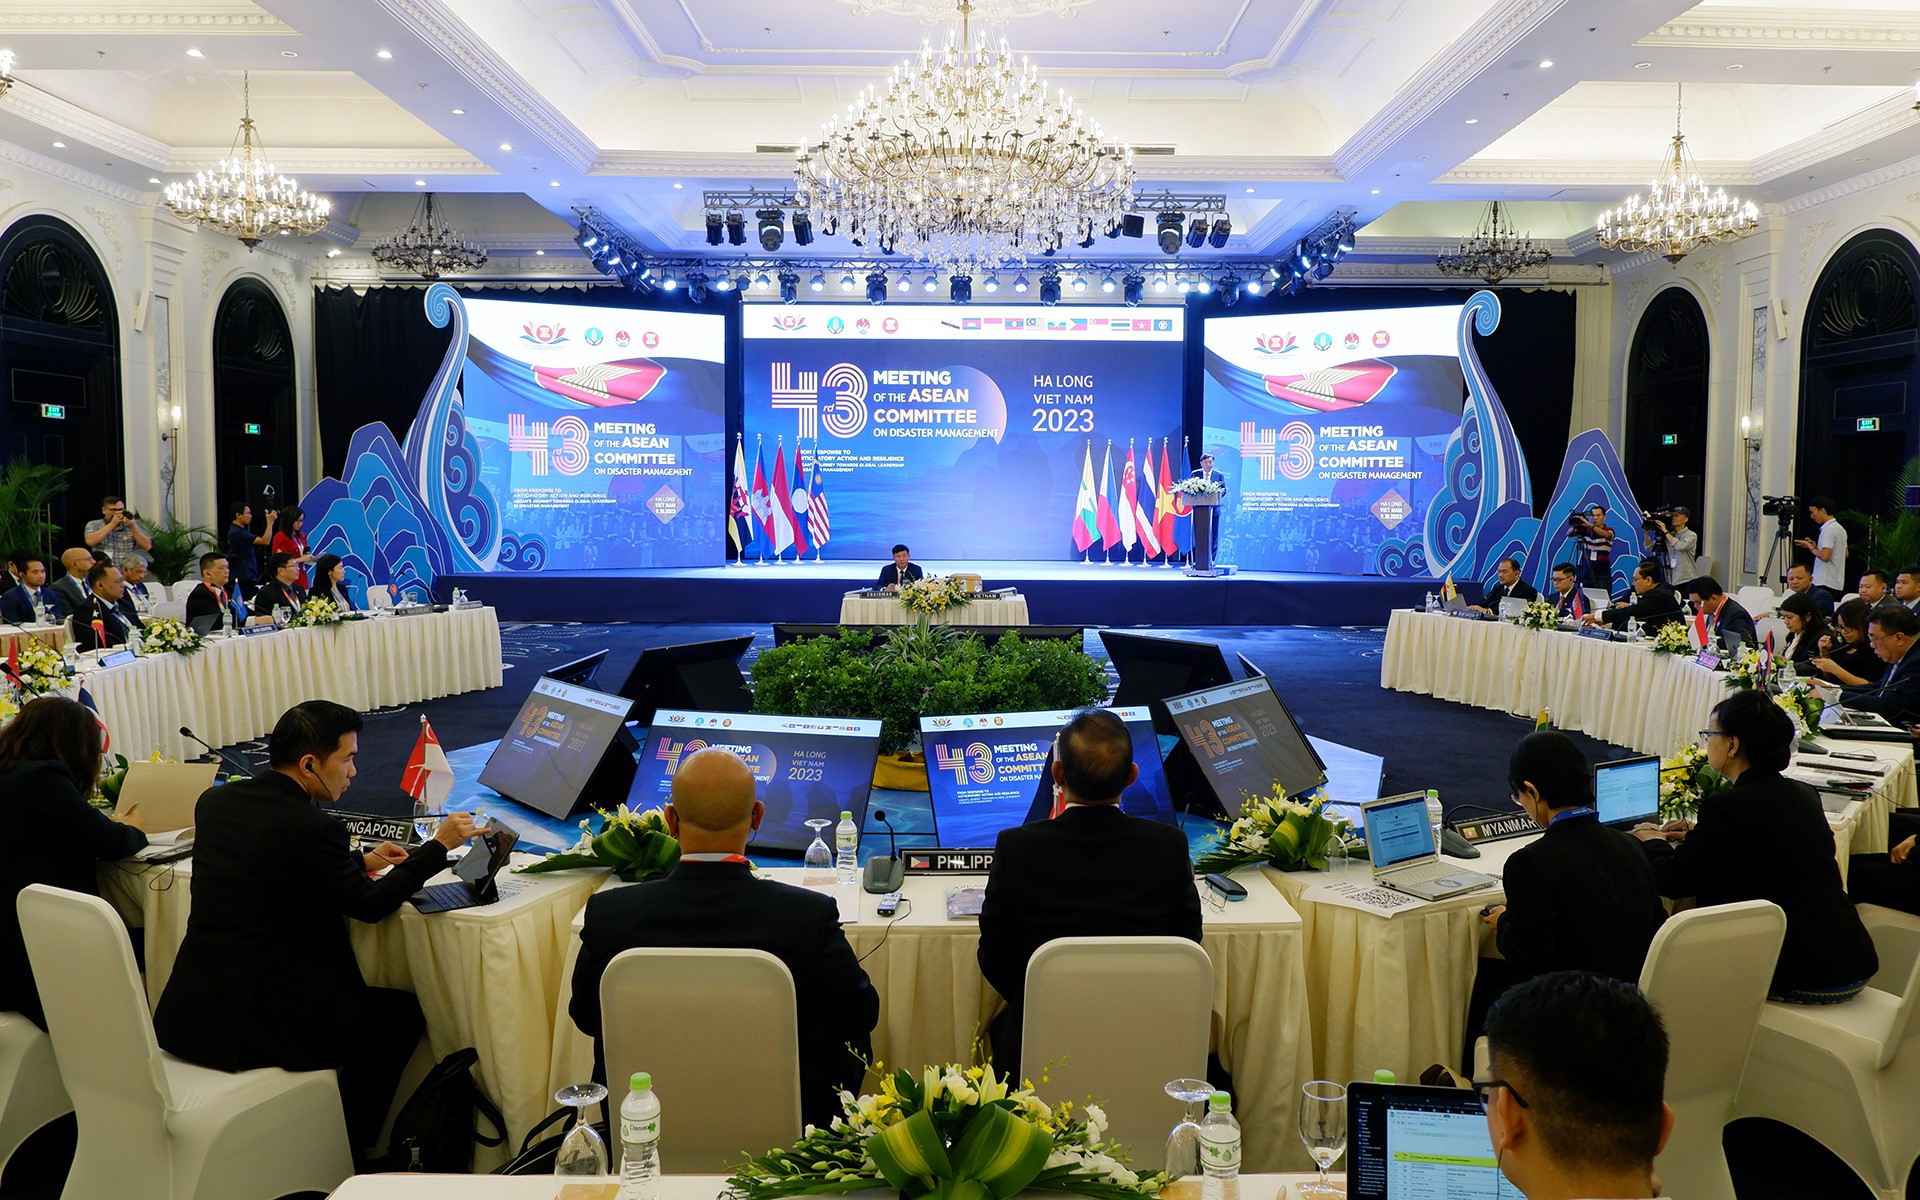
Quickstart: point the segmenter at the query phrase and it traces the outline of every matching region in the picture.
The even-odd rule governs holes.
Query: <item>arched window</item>
[[[296,501],[298,438],[295,396],[295,364],[289,326],[282,306],[269,287],[257,279],[244,278],[235,282],[223,296],[215,317],[213,349],[213,388],[218,499],[223,520],[228,503],[243,499],[253,504],[257,519],[265,507],[283,507]],[[266,504],[264,488],[273,487],[272,504]]]
[[[1633,337],[1627,373],[1624,465],[1635,496],[1642,505],[1684,504],[1700,519],[1708,424],[1707,395],[1710,346],[1705,314],[1688,290],[1675,285],[1657,293],[1643,315]]]

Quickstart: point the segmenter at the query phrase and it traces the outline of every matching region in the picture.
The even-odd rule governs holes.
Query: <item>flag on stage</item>
[[[1091,461],[1090,440],[1083,453],[1083,471],[1076,502],[1076,510],[1072,525],[1072,538],[1076,549],[1084,554],[1099,536],[1095,489]]]
[[[1117,514],[1121,540],[1126,550],[1130,552],[1138,540],[1138,531],[1136,521],[1139,508],[1137,493],[1137,475],[1133,452],[1131,446],[1122,469],[1119,502]]]
[[[809,534],[816,551],[830,538],[829,511],[818,460],[817,444],[813,462],[807,520]]]
[[[796,445],[794,460],[794,487],[791,497],[791,509],[793,515],[794,540],[797,558],[803,558],[811,546],[806,531],[807,517],[810,507],[807,474],[801,447]]]
[[[772,512],[772,503],[765,472],[763,450],[757,446],[754,479],[749,502],[759,528],[761,537],[771,541],[773,535]]]
[[[422,714],[420,732],[403,773],[400,787],[417,801],[424,801],[431,809],[438,810],[444,805],[454,783],[454,775],[437,737],[426,717]]]
[[[777,558],[795,544],[794,527],[794,517],[791,505],[791,495],[787,486],[783,447],[776,447],[776,459],[770,491],[773,504],[771,515],[771,528],[774,550]]]
[[[1103,551],[1109,551],[1120,542],[1120,533],[1114,506],[1109,498],[1113,495],[1111,457],[1112,446],[1109,440],[1104,458],[1097,500],[1097,527],[1100,533]]]
[[[1458,595],[1458,591],[1449,571],[1444,578],[1440,594],[1443,601],[1451,601]]]
[[[1156,533],[1164,553],[1170,558],[1178,549],[1176,542],[1176,523],[1179,516],[1184,514],[1179,492],[1175,491],[1165,444],[1163,444],[1159,473],[1155,512]]]
[[[1161,551],[1154,515],[1157,501],[1150,439],[1140,473],[1135,520],[1143,547],[1143,560],[1158,556]]]
[[[729,507],[729,540],[736,557],[743,557],[745,549],[754,539],[753,511],[745,465],[743,440],[737,439]]]

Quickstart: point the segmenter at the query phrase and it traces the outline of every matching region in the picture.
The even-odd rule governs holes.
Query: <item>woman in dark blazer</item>
[[[126,858],[147,844],[136,814],[112,819],[86,802],[102,764],[101,725],[90,711],[67,697],[49,696],[30,700],[0,733],[0,820],[19,852],[0,856],[0,902],[6,914],[0,918],[0,1010],[20,1012],[44,1030],[45,1016],[28,961],[15,908],[19,892],[34,882],[97,896],[96,863]]]
[[[1640,826],[1632,832],[1642,840],[1662,895],[1695,898],[1704,906],[1767,899],[1784,909],[1788,925],[1770,989],[1773,998],[1804,1003],[1832,1003],[1854,998],[1879,967],[1875,947],[1842,886],[1829,825],[1817,795],[1808,785],[1781,777],[1796,739],[1792,721],[1765,693],[1749,690],[1736,693],[1715,707],[1706,732],[1708,762],[1734,785],[1702,801],[1696,825]]]
[[[1788,630],[1789,638],[1779,653],[1793,662],[1797,671],[1810,671],[1812,661],[1820,656],[1821,638],[1829,632],[1829,627],[1808,595],[1801,593],[1790,593],[1780,603],[1778,612]]]
[[[1870,686],[1884,675],[1886,666],[1874,652],[1868,639],[1868,626],[1871,609],[1865,601],[1857,598],[1842,603],[1836,610],[1834,619],[1822,643],[1820,653],[1809,665],[1823,677],[1845,685]]]
[[[329,554],[320,557],[315,566],[313,587],[311,595],[331,600],[345,611],[358,611],[345,580],[346,571],[343,562],[338,555]]]
[[[272,616],[276,607],[283,607],[291,613],[297,613],[306,600],[306,592],[297,584],[298,564],[294,556],[283,552],[274,554],[268,561],[266,581],[254,595],[251,611],[253,616]]]

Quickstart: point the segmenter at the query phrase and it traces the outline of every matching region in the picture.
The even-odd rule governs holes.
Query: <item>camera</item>
[[[1662,533],[1661,525],[1671,527],[1674,515],[1674,510],[1670,505],[1650,510],[1643,510],[1641,528],[1648,533]]]
[[[1800,498],[1792,496],[1762,496],[1762,515],[1789,518],[1796,516],[1804,504]]]

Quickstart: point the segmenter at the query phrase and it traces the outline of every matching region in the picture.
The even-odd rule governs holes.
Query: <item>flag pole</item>
[[[736,432],[737,453],[734,462],[744,467],[744,432]],[[744,566],[744,541],[727,566],[731,568]],[[742,491],[748,495],[748,518],[751,523],[750,482],[743,480],[735,480]],[[728,492],[729,523],[731,527],[738,529],[733,525],[732,502],[733,494],[731,486]],[[733,463],[727,468],[732,471]]]
[[[1191,474],[1193,470],[1193,463],[1191,455],[1191,437],[1183,432],[1183,467]],[[1193,560],[1193,540],[1192,507],[1189,503],[1189,545],[1185,561],[1190,566]]]
[[[1131,558],[1131,547],[1125,546],[1123,540],[1123,562],[1130,567],[1136,565]],[[1129,516],[1131,520],[1137,510],[1138,482],[1137,466],[1136,468],[1135,484],[1136,486],[1135,499],[1130,506]],[[1129,461],[1133,461],[1136,438],[1129,437]],[[1138,538],[1137,520],[1135,523],[1136,540],[1141,546],[1144,563],[1145,553],[1144,541]],[[1123,478],[1121,488],[1121,503],[1127,504],[1124,488],[1124,466],[1122,472]]]
[[[783,459],[784,449],[784,434],[776,434],[776,474],[778,474]],[[775,482],[769,479],[769,495],[771,503],[770,514],[778,510],[779,496],[774,492]],[[788,561],[784,557],[784,549],[776,545],[774,563],[778,566],[788,565]],[[790,509],[791,503],[791,490],[789,487],[787,501]]]
[[[1173,548],[1171,543],[1177,539],[1177,533],[1162,545],[1162,568],[1170,569],[1173,565]],[[1171,438],[1163,439],[1162,454],[1163,465],[1170,459],[1170,448]],[[1177,524],[1177,515],[1174,511],[1176,506],[1170,494],[1162,499],[1168,504],[1169,515],[1175,515],[1176,521],[1168,524],[1173,525]],[[1169,489],[1173,488],[1177,482],[1172,479],[1170,464],[1166,473]]]
[[[818,440],[816,435],[814,447],[813,471],[816,476],[820,473]],[[814,547],[816,552],[816,565],[820,565],[823,561],[823,541],[816,538]],[[810,480],[809,487],[809,504],[811,509],[812,499],[814,494]]]
[[[762,535],[759,539],[757,567],[765,567],[765,544],[771,537],[769,529],[763,523],[761,530]],[[763,469],[763,446],[764,434],[756,432],[756,473]],[[759,519],[750,490],[749,508],[754,510],[755,520]]]
[[[1091,539],[1088,545],[1082,552],[1082,566],[1090,565]],[[1086,441],[1086,462],[1090,471],[1091,463],[1091,441],[1089,437]],[[1077,496],[1076,499],[1076,522],[1080,519],[1077,507]],[[1097,515],[1097,490],[1096,488],[1095,505],[1095,511]],[[1097,516],[1095,524],[1097,525]]]

